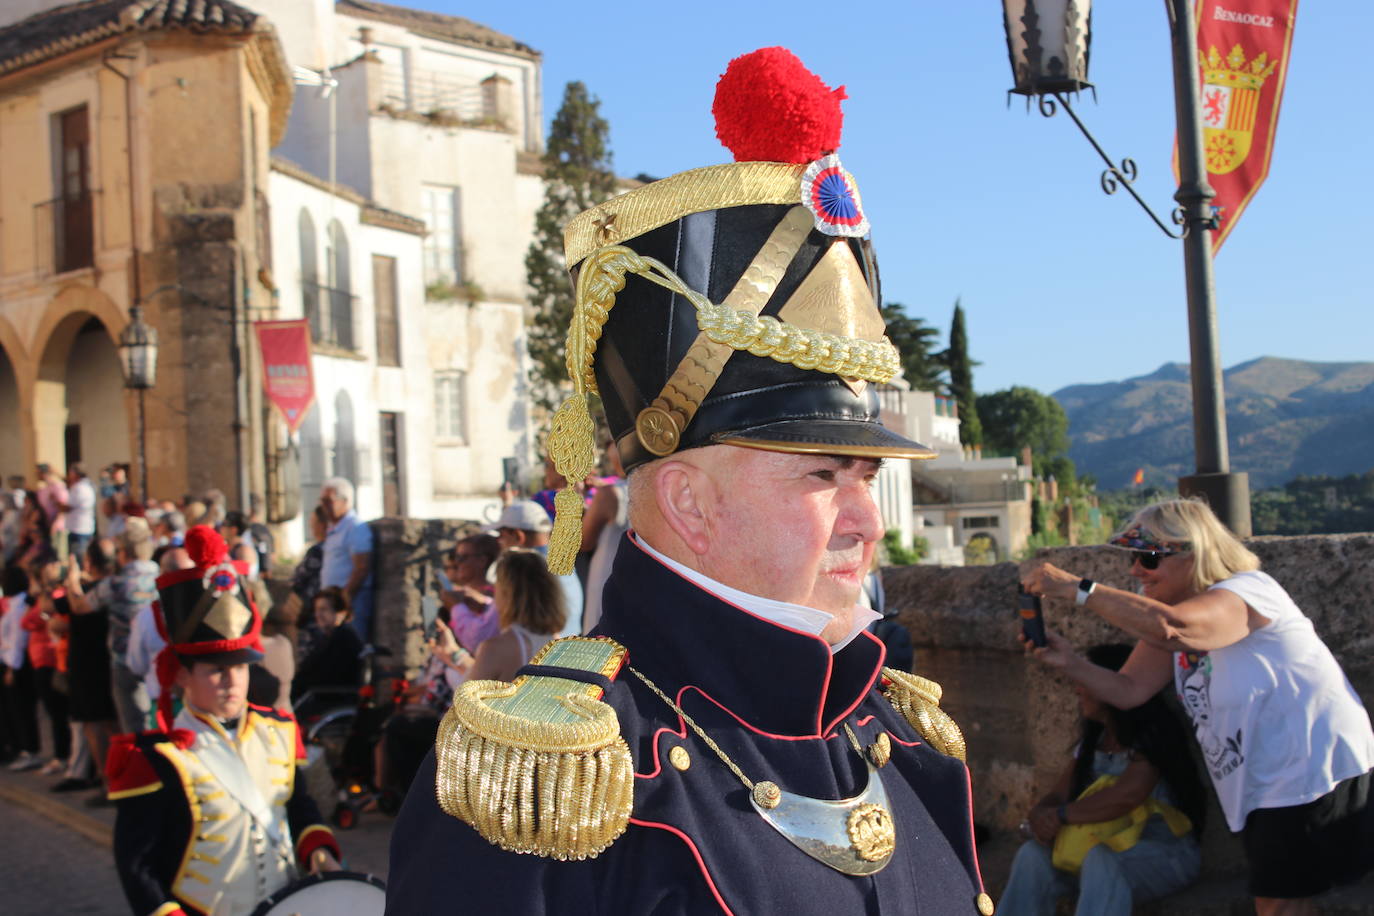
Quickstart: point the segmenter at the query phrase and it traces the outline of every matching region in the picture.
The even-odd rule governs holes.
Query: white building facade
[[[309,509],[323,477],[354,469],[360,515],[487,518],[496,510],[496,493],[505,478],[526,479],[534,464],[535,434],[529,415],[525,261],[543,191],[540,55],[522,43],[464,19],[358,0],[257,0],[250,5],[273,18],[299,84],[285,138],[273,152],[273,237],[282,317],[313,317],[317,406],[300,437],[303,504]],[[303,238],[311,227],[318,239],[312,259]],[[391,323],[394,310],[395,340],[377,330]],[[409,217],[420,232],[403,229]]]

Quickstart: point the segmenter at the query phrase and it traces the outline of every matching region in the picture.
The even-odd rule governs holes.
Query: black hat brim
[[[178,654],[183,666],[188,668],[196,662],[202,662],[214,665],[225,665],[250,664],[262,661],[265,657],[263,652],[250,648],[242,648],[223,652],[215,652],[203,654]]]
[[[711,438],[714,443],[789,453],[835,455],[878,459],[891,458],[926,459],[937,457],[935,450],[895,433],[878,423],[849,420],[790,419],[738,430],[724,431]]]

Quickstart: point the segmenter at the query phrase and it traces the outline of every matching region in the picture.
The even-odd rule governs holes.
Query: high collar
[[[226,723],[186,703],[174,721],[174,727],[193,732],[199,736],[203,735],[224,740],[233,747],[237,747],[239,740],[248,727],[249,707],[245,704],[244,710],[236,720]],[[232,732],[228,728],[229,724],[233,726]]]
[[[865,632],[834,656],[823,639],[767,621],[703,589],[652,557],[629,535],[622,541],[603,595],[603,618],[593,634],[613,638],[629,650],[629,662],[672,697],[688,686],[702,692],[749,725],[763,732],[788,736],[828,735],[862,700],[878,676],[884,655],[881,642]]]

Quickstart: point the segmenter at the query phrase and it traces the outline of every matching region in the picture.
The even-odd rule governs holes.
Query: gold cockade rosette
[[[893,706],[935,750],[963,761],[967,758],[965,740],[959,727],[939,706],[943,691],[938,683],[920,676],[884,666],[881,673],[884,695]]]
[[[633,274],[676,293],[696,308],[699,339],[660,397],[639,416],[638,436],[648,450],[661,457],[676,450],[681,434],[708,393],[730,353],[743,351],[805,369],[836,375],[852,386],[887,382],[900,372],[900,355],[878,326],[869,339],[814,326],[815,314],[804,307],[782,312],[793,322],[759,314],[813,221],[802,205],[804,165],[744,161],[688,171],[633,190],[573,218],[565,229],[565,257],[570,269],[577,268],[575,308],[566,341],[566,360],[574,391],[555,412],[548,442],[549,455],[568,484],[556,497],[556,517],[548,554],[549,569],[559,575],[571,572],[581,540],[582,497],[576,490],[595,465],[594,426],[587,404],[587,395],[598,392],[593,365],[598,339],[628,275]],[[688,285],[666,265],[621,243],[691,214],[728,207],[764,204],[795,205],[725,303],[714,303]],[[828,258],[826,279],[844,279],[853,288],[858,267]],[[793,323],[804,318],[809,327]]]
[[[457,688],[451,708],[442,721],[436,739],[436,795],[442,811],[471,825],[484,839],[505,850],[564,860],[592,859],[612,844],[626,829],[633,802],[633,763],[614,709],[600,700],[600,686],[557,676],[526,675],[511,682],[469,681]],[[529,664],[572,668],[613,678],[626,657],[626,649],[609,639],[574,637],[549,643]]]

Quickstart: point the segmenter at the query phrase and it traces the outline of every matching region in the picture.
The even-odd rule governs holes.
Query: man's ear
[[[700,556],[708,552],[710,544],[710,527],[709,508],[714,495],[714,483],[701,468],[683,461],[669,460],[658,469],[653,482],[655,498],[660,514],[673,532],[692,552]]]
[[[174,681],[174,684],[184,692],[187,688],[190,680],[190,672],[186,666],[179,664]]]

